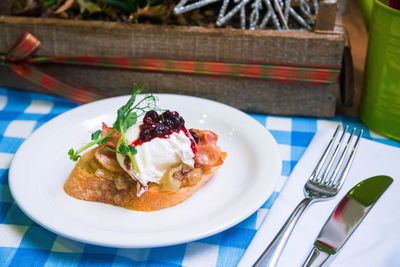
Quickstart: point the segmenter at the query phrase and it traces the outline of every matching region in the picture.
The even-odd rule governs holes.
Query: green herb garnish
[[[137,152],[136,148],[128,143],[125,136],[126,130],[137,122],[137,119],[148,111],[157,109],[156,104],[157,98],[151,94],[146,95],[135,105],[136,96],[142,92],[145,88],[143,87],[138,87],[134,89],[128,102],[117,111],[117,118],[113,125],[113,130],[102,136],[100,136],[102,130],[97,130],[91,134],[92,141],[84,146],[75,151],[71,148],[68,152],[71,160],[76,161],[82,156],[78,155],[90,147],[97,144],[100,145],[105,144],[108,138],[117,131],[121,131],[121,137],[116,150],[109,148],[105,148],[107,150],[127,156],[130,160],[132,164],[133,170],[137,170],[133,157]]]

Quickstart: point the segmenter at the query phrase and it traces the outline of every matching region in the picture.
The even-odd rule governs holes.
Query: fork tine
[[[331,168],[336,158],[342,144],[343,139],[347,131],[349,126],[346,126],[341,136],[333,154],[324,172],[316,181],[318,183],[326,182],[324,180],[327,178]]]
[[[309,179],[310,180],[314,182],[315,182],[322,167],[325,162],[328,155],[330,151],[333,146],[334,141],[336,138],[340,128],[341,128],[341,123],[339,123],[336,129],[334,134],[331,139],[323,154],[318,163],[316,167],[313,171]]]
[[[351,152],[350,156],[342,173],[340,177],[334,185],[334,187],[337,191],[338,190],[341,188],[348,173],[352,163],[354,159],[355,154],[357,151],[359,144],[361,138],[363,133],[363,130],[361,129],[354,146]]]
[[[327,180],[325,184],[326,185],[332,186],[333,182],[334,182],[338,172],[342,165],[344,159],[347,154],[348,148],[349,150],[349,145],[351,142],[353,138],[356,128],[353,128],[353,129],[348,139],[344,149],[338,162],[337,163],[333,173],[330,178],[328,182]]]

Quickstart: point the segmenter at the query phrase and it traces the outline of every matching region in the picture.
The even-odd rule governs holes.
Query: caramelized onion
[[[172,168],[164,174],[164,175],[161,180],[161,186],[162,190],[170,191],[175,192],[181,187],[181,183],[179,180],[175,179],[174,180],[174,175],[176,172],[180,172],[182,168],[182,165],[179,166],[174,168]]]
[[[114,179],[113,178],[113,173],[110,172],[104,169],[98,168],[95,172],[95,176],[96,176],[110,180]]]
[[[91,160],[93,161],[89,161],[89,166],[94,170],[95,170],[101,167],[97,160]]]
[[[201,170],[198,168],[194,168],[196,169],[193,169],[187,173],[186,173],[184,177],[186,181],[186,185],[189,186],[195,185],[201,178]]]
[[[117,176],[115,180],[114,178],[115,185],[118,190],[128,189],[129,185],[128,182],[125,177],[121,176],[118,176],[118,178]]]

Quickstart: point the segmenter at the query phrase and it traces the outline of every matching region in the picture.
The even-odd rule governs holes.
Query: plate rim
[[[263,201],[251,209],[248,209],[241,218],[234,221],[224,222],[218,227],[197,233],[188,237],[173,241],[156,244],[135,245],[131,244],[112,244],[109,242],[98,242],[74,236],[69,233],[61,232],[41,220],[37,219],[30,211],[26,210],[15,193],[12,181],[14,176],[15,167],[18,162],[19,155],[24,152],[25,145],[39,136],[43,130],[60,120],[72,112],[79,112],[80,109],[84,109],[88,106],[96,105],[100,105],[105,102],[112,101],[117,101],[120,99],[128,98],[130,95],[124,95],[103,99],[75,107],[53,118],[42,125],[37,129],[20,145],[11,162],[9,169],[9,176],[8,178],[11,195],[18,206],[24,213],[28,217],[39,225],[56,234],[70,239],[88,244],[118,248],[142,248],[163,247],[185,243],[205,238],[217,234],[234,226],[245,220],[258,210],[272,194],[273,190],[276,186],[282,171],[282,159],[277,142],[269,130],[257,120],[244,112],[236,108],[223,103],[205,98],[194,96],[178,94],[160,93],[156,93],[152,95],[163,97],[161,96],[171,97],[190,98],[195,101],[207,101],[219,106],[241,113],[245,118],[257,123],[263,129],[264,134],[268,135],[275,151],[276,161],[278,163],[275,178],[274,185],[269,194],[265,196]]]

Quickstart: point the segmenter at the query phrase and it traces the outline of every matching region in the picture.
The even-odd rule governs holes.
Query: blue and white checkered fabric
[[[331,127],[339,122],[365,130],[364,137],[394,146],[400,147],[400,143],[383,138],[370,132],[357,118],[338,116],[330,120],[309,118],[271,116],[250,114],[270,131],[278,143],[282,155],[283,163],[282,176],[273,194],[260,210],[241,223],[225,231],[204,239],[179,245],[161,248],[141,249],[126,249],[108,248],[85,244],[67,239],[57,235],[39,226],[26,216],[17,206],[10,193],[8,183],[8,169],[14,154],[22,143],[33,131],[52,118],[77,106],[71,102],[51,96],[0,88],[0,260],[0,266],[116,266],[236,266],[252,239],[265,216],[279,194],[293,168],[317,131],[327,127]]]

